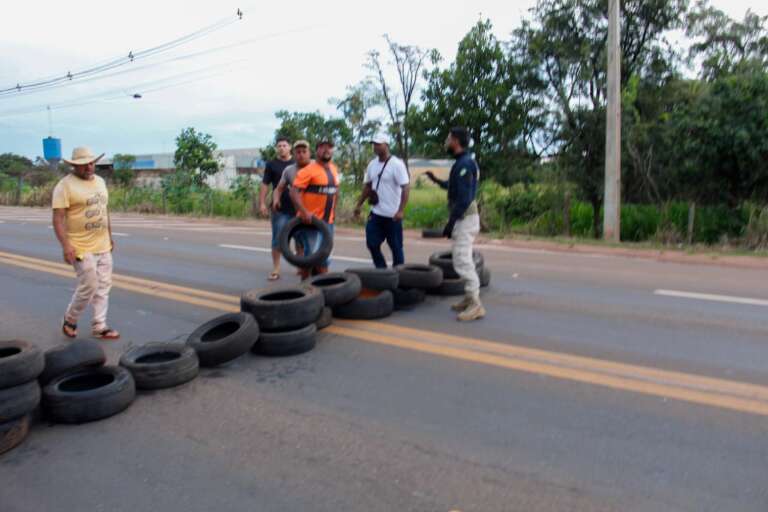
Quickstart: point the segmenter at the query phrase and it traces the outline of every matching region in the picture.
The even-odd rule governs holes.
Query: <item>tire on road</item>
[[[350,302],[359,295],[362,287],[361,281],[357,274],[346,272],[334,272],[320,275],[310,278],[306,283],[321,290],[324,296],[326,306],[331,307]]]
[[[391,315],[394,309],[394,301],[393,292],[386,290],[375,294],[366,294],[360,296],[350,303],[334,307],[333,310],[334,317],[347,319],[366,320],[379,319]]]
[[[0,389],[17,386],[36,379],[43,370],[45,364],[43,352],[33,344],[29,342],[21,340],[7,340],[5,341],[0,341]]]
[[[7,422],[27,414],[34,410],[40,402],[41,394],[40,387],[36,379],[29,382],[0,390],[0,423]]]
[[[393,290],[397,288],[399,284],[399,275],[396,269],[388,268],[381,268],[360,267],[356,268],[350,268],[345,271],[357,275],[360,279],[363,289],[379,291]]]
[[[310,285],[305,284],[297,286],[287,286],[265,289],[247,291],[241,297],[241,311],[252,314],[262,330],[272,331],[297,329],[315,322],[325,304],[323,292],[319,289]]]
[[[130,371],[138,389],[160,389],[174,387],[190,381],[198,375],[199,369],[199,361],[195,350],[189,346],[178,343],[149,343],[142,346],[132,348],[120,357],[120,365]]]
[[[399,274],[399,287],[405,289],[430,289],[439,287],[443,279],[443,273],[442,269],[434,265],[414,264],[403,264],[395,267]]]
[[[331,308],[326,306],[322,311],[315,323],[318,331],[326,328],[332,324],[333,314]]]
[[[428,290],[429,294],[444,296],[457,296],[465,294],[465,280],[461,278],[445,278],[439,288]]]
[[[51,381],[43,390],[43,411],[47,418],[58,423],[83,423],[103,419],[122,412],[133,402],[136,393],[134,379],[127,369],[117,366],[103,366],[103,367],[83,369],[63,375]]]
[[[28,435],[31,421],[30,415],[25,415],[6,422],[0,423],[0,455],[5,453],[20,445],[25,440]]]
[[[55,378],[70,372],[89,367],[98,367],[103,366],[106,362],[106,357],[103,348],[98,342],[91,340],[76,340],[57,347],[52,348],[46,351],[44,355],[45,361],[45,368],[38,378],[39,383],[44,386]]]
[[[207,367],[217,366],[228,362],[246,353],[259,338],[259,326],[252,315],[243,312],[225,314],[208,321],[200,326],[189,336],[187,343],[197,354],[200,366]]]
[[[487,266],[483,266],[479,274],[480,281],[481,287],[487,287],[490,285],[491,277],[491,271]]]
[[[422,238],[428,238],[432,239],[437,238],[444,238],[443,232],[443,228],[428,228],[422,230]]]
[[[299,329],[273,332],[262,332],[260,339],[252,348],[253,352],[261,355],[275,357],[296,355],[310,351],[315,347],[317,330],[316,324],[312,323]]]
[[[330,231],[327,225],[320,219],[313,217],[310,225],[304,224],[300,218],[297,217],[290,220],[281,231],[279,235],[279,247],[282,254],[286,260],[295,266],[302,268],[309,268],[319,266],[328,259],[331,254],[333,247],[333,239]],[[321,242],[318,250],[307,255],[300,255],[292,252],[290,245],[291,240],[295,234],[299,229],[314,229],[319,231],[321,236]]]
[[[444,278],[451,279],[457,279],[459,277],[453,265],[453,260],[452,251],[440,251],[432,254],[429,259],[429,264],[439,267],[443,272]],[[484,265],[484,256],[479,251],[473,251],[474,265],[479,272]]]
[[[426,294],[425,290],[417,288],[409,289],[399,288],[393,291],[394,310],[398,311],[411,309],[425,300]]]

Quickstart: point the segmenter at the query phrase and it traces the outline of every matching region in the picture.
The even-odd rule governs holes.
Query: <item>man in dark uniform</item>
[[[480,229],[480,222],[476,199],[479,170],[472,156],[467,153],[469,142],[469,133],[464,127],[454,127],[450,131],[445,143],[445,148],[456,160],[451,169],[448,182],[436,178],[432,172],[427,172],[427,176],[434,182],[443,188],[448,190],[449,220],[444,229],[443,235],[453,240],[453,264],[456,271],[465,282],[465,298],[460,302],[452,306],[453,310],[459,312],[457,317],[458,321],[469,321],[483,318],[486,313],[479,296],[480,281],[473,259],[473,242]]]

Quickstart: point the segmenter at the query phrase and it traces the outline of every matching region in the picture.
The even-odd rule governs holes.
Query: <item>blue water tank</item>
[[[45,160],[50,161],[57,161],[62,158],[61,139],[51,137],[43,138],[43,146],[44,156]]]

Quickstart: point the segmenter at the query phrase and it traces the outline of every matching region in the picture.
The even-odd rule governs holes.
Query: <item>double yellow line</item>
[[[364,321],[335,321],[326,332],[371,343],[415,351],[453,359],[626,391],[759,415],[768,416],[768,387],[741,382],[714,378],[567,354],[484,340],[404,327],[388,323]],[[239,297],[129,276],[115,274],[112,281],[115,287],[133,292],[227,312],[239,311]],[[74,273],[69,265],[0,251],[0,263],[74,279]]]

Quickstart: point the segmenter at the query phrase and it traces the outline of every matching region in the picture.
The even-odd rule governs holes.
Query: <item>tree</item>
[[[350,141],[344,151],[349,163],[350,170],[357,184],[362,182],[367,164],[372,157],[372,150],[368,142],[377,131],[381,123],[378,119],[370,117],[370,110],[381,103],[381,98],[373,83],[367,80],[354,86],[348,87],[346,97],[339,99],[331,99],[330,102],[335,105],[338,111],[342,114],[350,133]]]
[[[768,16],[759,16],[749,9],[741,22],[732,19],[723,12],[710,6],[706,0],[699,0],[693,10],[688,14],[686,35],[695,40],[690,49],[689,56],[691,60],[702,58],[701,74],[706,79],[711,80],[717,77],[734,73],[749,66],[765,70],[768,65],[768,28],[766,24]]]
[[[131,185],[135,177],[135,173],[133,169],[133,166],[136,160],[135,155],[123,154],[118,154],[113,155],[113,178],[121,187],[127,187]]]
[[[606,84],[607,0],[540,0],[532,10],[532,20],[525,20],[520,28],[513,33],[513,52],[537,66],[539,77],[545,85],[544,99],[552,117],[546,124],[552,130],[546,138],[555,143],[570,179],[579,184],[582,193],[594,208],[594,236],[599,237],[601,224],[599,214],[602,203],[604,179],[604,110],[606,102]],[[630,77],[642,72],[656,56],[662,53],[667,45],[665,35],[670,30],[681,26],[687,7],[687,0],[622,0],[621,5],[621,47],[622,61],[621,84],[623,89]]]
[[[409,125],[409,116],[414,95],[422,67],[430,52],[413,45],[402,45],[393,41],[388,35],[384,35],[392,61],[389,63],[395,67],[398,79],[399,92],[390,87],[385,76],[385,72],[380,53],[375,50],[368,53],[368,66],[375,74],[375,78],[381,90],[381,99],[391,122],[390,129],[395,137],[397,150],[407,167],[408,165],[410,136]]]
[[[0,176],[5,176],[17,180],[16,189],[16,196],[15,201],[17,205],[21,203],[21,194],[23,186],[24,177],[31,172],[33,165],[32,161],[25,157],[11,153],[0,154]]]
[[[431,54],[433,69],[425,74],[427,84],[422,93],[423,107],[412,115],[412,131],[415,145],[425,155],[436,156],[444,154],[443,143],[447,132],[452,126],[463,125],[469,129],[474,141],[473,152],[485,176],[491,176],[504,183],[517,181],[516,169],[528,167],[544,148],[538,146],[537,135],[542,128],[542,103],[539,97],[543,85],[525,59],[516,59],[506,52],[501,42],[492,34],[492,22],[480,20],[460,42],[455,61],[444,69],[438,68],[441,57],[436,51]]]
[[[201,188],[206,187],[206,178],[215,174],[220,170],[219,163],[215,155],[217,146],[210,135],[196,131],[193,127],[184,128],[176,140],[177,148],[174,155],[174,162],[176,173],[186,175],[186,179],[181,181],[187,181]]]

